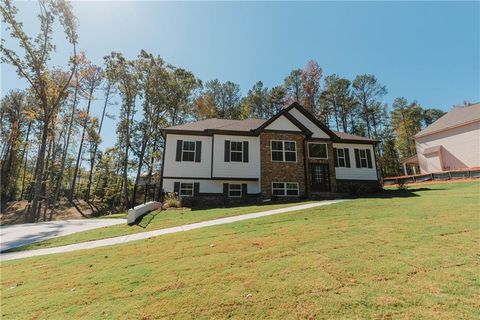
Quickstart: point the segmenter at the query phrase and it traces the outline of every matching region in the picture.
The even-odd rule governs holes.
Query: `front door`
[[[311,191],[316,192],[330,192],[329,165],[327,164],[310,164],[311,187]]]

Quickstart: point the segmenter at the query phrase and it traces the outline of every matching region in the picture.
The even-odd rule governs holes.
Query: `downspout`
[[[213,178],[213,167],[214,151],[214,135],[212,132],[212,145],[211,149],[212,147],[211,154],[211,178]]]
[[[308,145],[307,144],[306,136],[305,136],[303,141],[304,147],[303,153],[304,161],[304,172],[305,190],[305,195],[308,196],[310,195],[309,188],[309,181],[308,168],[308,164],[307,153],[308,155],[307,149]]]
[[[158,200],[161,202],[163,202],[163,196],[161,199],[160,195],[162,194],[163,188],[164,173],[165,155],[166,151],[167,133],[165,133],[163,150],[162,157],[162,164],[161,175],[160,184],[158,192],[157,200]]]

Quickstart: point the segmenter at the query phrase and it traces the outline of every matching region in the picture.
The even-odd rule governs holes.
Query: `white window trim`
[[[359,149],[359,160],[360,168],[368,168],[368,162],[367,153],[367,149]],[[365,159],[365,166],[362,165],[362,159]],[[363,158],[361,154],[363,150],[365,154],[365,158],[364,156]]]
[[[228,187],[228,197],[231,198],[241,198],[243,194],[242,193],[242,185],[240,184],[230,184],[229,182]],[[233,190],[236,191],[240,191],[240,195],[238,196],[233,196],[229,193],[232,191],[231,188],[232,185],[240,186],[240,189],[238,190]]]
[[[276,181],[272,182],[272,196],[287,197],[299,197],[300,193],[299,188],[299,183],[297,182],[285,182]],[[273,192],[274,189],[278,190],[283,189],[284,193],[283,195],[274,195]],[[289,195],[287,194],[287,190],[296,190],[298,194],[294,195]],[[287,184],[294,184],[296,185],[296,189],[287,189]],[[274,184],[276,183],[283,184],[283,188],[274,188]]]
[[[244,154],[244,146],[243,141],[230,141],[230,152],[229,159],[230,157],[230,162],[243,162]],[[232,142],[239,143],[241,144],[241,151],[236,151],[232,151]],[[241,160],[237,161],[238,160],[232,160],[232,152],[236,152],[239,153],[241,152]]]
[[[181,161],[184,162],[195,162],[196,150],[196,141],[184,141],[186,140],[182,141],[182,150]],[[184,160],[184,152],[193,152],[194,156],[193,160]],[[185,150],[184,147],[186,142],[191,143],[189,142],[193,142],[194,146],[193,150]]]
[[[288,140],[270,140],[270,148],[271,158],[271,162],[277,162],[281,163],[283,162],[294,163],[298,162],[298,157],[296,141]],[[285,155],[286,152],[294,152],[292,151],[286,151],[285,148],[285,142],[293,142],[295,146],[295,161],[287,161]],[[283,161],[277,160],[273,160],[273,153],[274,151],[277,152],[282,152],[283,154]],[[279,150],[273,150],[273,142],[281,142],[282,144],[282,151]]]
[[[308,155],[310,159],[324,159],[322,160],[328,159],[328,147],[327,143],[317,142],[309,142],[307,145],[307,149]],[[321,144],[325,145],[326,151],[326,157],[314,157],[310,156],[310,150],[309,145],[312,144]]]
[[[337,155],[337,161],[338,167],[345,168],[347,168],[346,159],[346,157],[345,152],[346,154],[345,148],[338,148],[336,149]],[[343,159],[344,163],[344,166],[340,165],[340,159]],[[343,156],[340,156],[339,153],[340,150],[343,150]],[[347,150],[349,150],[348,148]]]
[[[186,182],[180,182],[179,191],[179,196],[182,197],[193,197],[194,195],[194,183]],[[192,194],[190,195],[182,195],[182,189],[186,189],[181,186],[187,184],[191,184],[192,187],[191,188]],[[187,189],[189,190],[188,187]]]

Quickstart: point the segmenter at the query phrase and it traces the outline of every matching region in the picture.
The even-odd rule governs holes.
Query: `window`
[[[237,142],[231,141],[230,144],[230,161],[235,162],[242,162],[243,160],[243,142]]]
[[[345,150],[349,151],[347,150],[349,149],[338,148],[340,149],[336,149],[337,153],[338,168],[339,167],[346,167]]]
[[[182,161],[195,161],[195,142],[193,141],[183,141],[182,148]]]
[[[283,162],[297,162],[296,155],[296,145],[295,141],[281,141],[271,140],[271,157],[272,161]]]
[[[193,183],[180,183],[180,196],[189,197],[193,196]]]
[[[360,162],[360,167],[363,168],[368,168],[368,164],[367,159],[366,150],[362,149],[359,150]]]
[[[242,195],[242,188],[241,184],[229,184],[228,196],[231,197],[241,197]]]
[[[299,194],[299,187],[297,182],[273,182],[272,185],[272,194],[275,196],[298,196]]]
[[[308,146],[309,158],[322,159],[327,159],[328,157],[327,144],[325,143],[309,143]]]

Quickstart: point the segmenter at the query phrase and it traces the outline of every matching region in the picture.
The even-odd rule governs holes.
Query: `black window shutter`
[[[371,151],[368,149],[366,149],[367,160],[368,168],[373,168],[372,164],[372,160]]]
[[[176,155],[176,161],[181,161],[182,159],[182,150],[183,140],[177,140]]]
[[[193,193],[194,191],[194,196],[198,196],[199,194],[199,187],[200,183],[196,182],[195,184],[194,182],[194,188]]]
[[[201,162],[201,150],[202,142],[200,141],[196,141],[195,154],[195,162]]]
[[[230,162],[230,142],[229,140],[225,140],[224,157],[224,161],[226,162]]]
[[[337,152],[337,148],[333,148],[334,158],[335,167],[336,167],[340,166],[338,164]]]
[[[348,168],[350,168],[350,161],[349,150],[348,148],[344,148],[345,161],[347,169]]]
[[[223,195],[226,197],[228,197],[228,183],[224,183],[223,186]]]
[[[361,168],[360,160],[359,149],[354,149],[355,158],[356,166],[357,168]]]
[[[243,198],[247,197],[247,184],[242,184],[242,196]]]
[[[244,141],[243,144],[243,162],[249,162],[249,145],[248,141]]]
[[[178,194],[180,193],[180,182],[174,182],[174,192]]]

